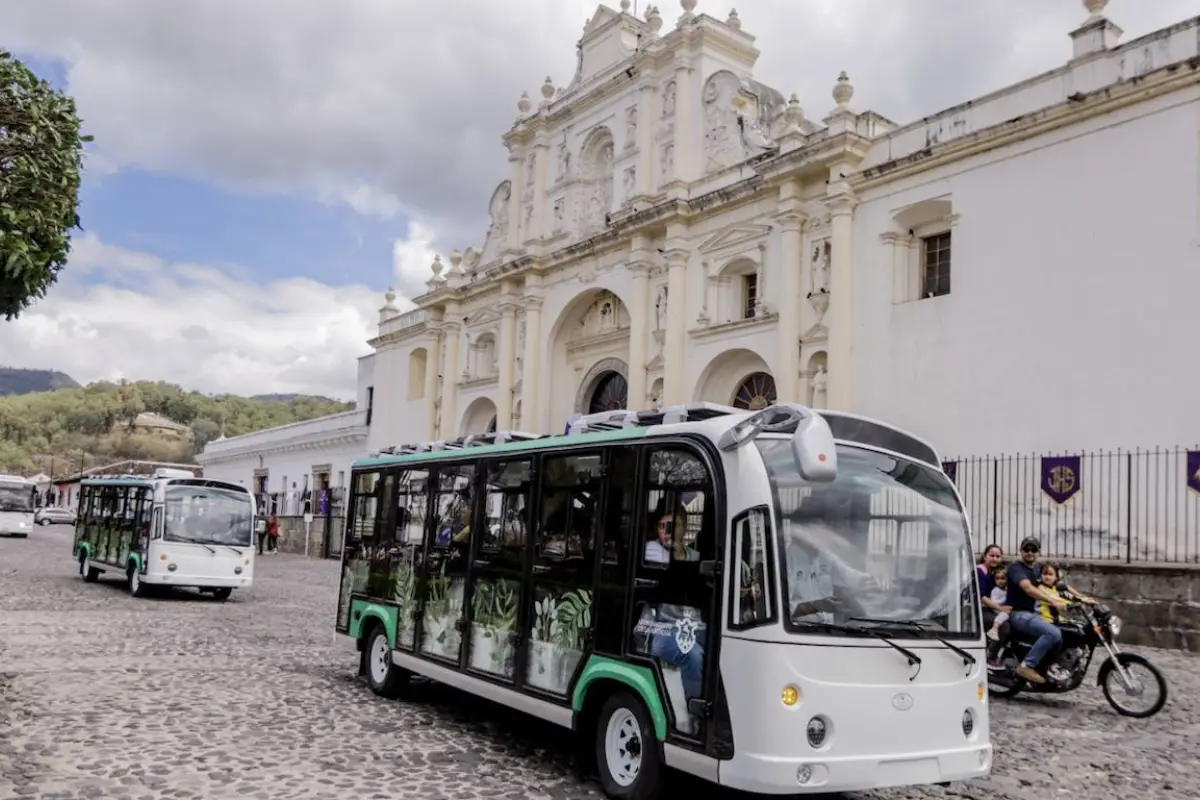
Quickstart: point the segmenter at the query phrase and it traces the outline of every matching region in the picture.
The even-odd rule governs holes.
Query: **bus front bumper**
[[[992,745],[981,744],[948,752],[942,751],[925,755],[919,753],[879,757],[822,758],[818,757],[789,758],[752,754],[742,755],[729,762],[722,762],[719,768],[719,781],[721,785],[745,791],[771,795],[807,793],[832,793],[878,789],[889,787],[946,783],[986,777],[989,773],[992,761]]]
[[[210,588],[246,588],[252,584],[252,575],[230,576],[192,575],[176,573],[169,573],[148,572],[141,576],[142,583],[167,586]]]

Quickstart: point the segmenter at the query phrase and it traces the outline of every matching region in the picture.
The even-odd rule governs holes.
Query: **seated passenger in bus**
[[[651,634],[650,654],[679,669],[686,697],[690,699],[702,696],[704,655],[708,634],[699,608],[678,604],[659,604],[645,609],[636,627],[637,632]],[[682,545],[682,534],[686,527],[686,518],[681,507],[672,515],[665,513],[665,504],[660,503],[650,518],[651,522],[644,558],[647,563],[669,564],[674,554],[676,561],[697,560],[698,556],[692,557],[695,551],[686,552]]]
[[[880,589],[878,581],[869,573],[853,568],[835,554],[834,550],[847,546],[854,536],[848,498],[840,498],[827,490],[823,495],[813,495],[803,501],[804,513],[801,522],[791,525],[785,552],[790,605],[793,621],[832,622],[835,613],[852,611],[853,607],[847,602],[855,593]]]

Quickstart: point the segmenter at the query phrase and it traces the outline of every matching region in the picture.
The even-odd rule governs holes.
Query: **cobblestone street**
[[[424,685],[401,702],[374,697],[355,675],[353,659],[334,647],[332,631],[338,564],[282,555],[259,559],[256,585],[223,604],[187,591],[161,598],[132,599],[116,579],[85,585],[70,557],[69,528],[38,529],[28,540],[0,539],[0,798],[33,797],[51,800],[78,798],[331,798],[554,798],[558,800],[601,796],[596,786],[574,776],[562,732],[438,685]],[[993,703],[993,741],[998,748],[993,776],[986,782],[935,789],[867,793],[863,798],[1050,798],[1069,793],[1093,800],[1200,796],[1200,658],[1156,651],[1148,653],[1166,672],[1173,694],[1165,710],[1153,721],[1125,720],[1109,709],[1095,686],[1058,700],[1035,699]],[[690,779],[673,775],[679,794],[697,789]]]

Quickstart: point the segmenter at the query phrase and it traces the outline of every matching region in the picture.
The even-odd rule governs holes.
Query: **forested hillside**
[[[73,388],[80,387],[78,383],[67,374],[50,370],[41,370],[0,367],[0,396],[15,395],[48,391],[61,388]]]
[[[129,458],[187,463],[209,442],[221,434],[232,436],[351,409],[354,405],[320,397],[296,396],[286,401],[228,395],[209,396],[162,382],[96,382],[85,387],[0,397],[0,472],[41,471],[59,477],[89,467]],[[152,412],[187,427],[186,431],[154,429],[135,423],[142,412]]]

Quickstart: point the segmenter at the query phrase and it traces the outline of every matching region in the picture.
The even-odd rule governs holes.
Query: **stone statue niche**
[[[776,147],[775,143],[769,138],[759,117],[764,108],[769,114],[769,104],[761,103],[758,95],[731,72],[724,70],[713,73],[705,84],[702,95],[704,122],[703,150],[705,173],[709,174],[728,168]]]
[[[611,133],[606,127],[599,127],[589,135],[583,149],[581,157],[582,178],[574,189],[576,200],[572,205],[580,216],[579,227],[585,234],[604,229],[612,208],[614,196],[614,166],[614,141]]]
[[[509,229],[509,206],[511,198],[511,181],[507,180],[501,182],[493,194],[489,204],[490,223],[482,252],[479,258],[479,263],[486,264],[498,257],[507,244]]]

